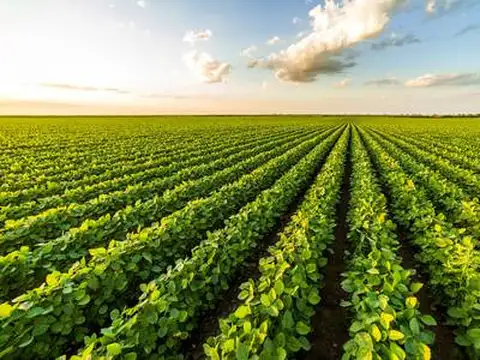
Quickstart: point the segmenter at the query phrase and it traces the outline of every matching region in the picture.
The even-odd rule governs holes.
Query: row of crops
[[[0,357],[4,359],[311,359],[455,359],[480,357],[480,253],[477,243],[480,236],[480,143],[473,134],[480,134],[476,120],[437,120],[430,119],[285,117],[207,118],[116,118],[2,119],[0,125]]]

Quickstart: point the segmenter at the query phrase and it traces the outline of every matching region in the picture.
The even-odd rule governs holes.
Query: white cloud
[[[269,84],[265,81],[263,81],[261,86],[264,91],[267,89],[268,85]]]
[[[115,9],[116,5],[112,3],[110,5],[109,3],[109,8],[113,9],[114,7]]]
[[[299,24],[301,21],[302,20],[298,17],[294,17],[292,20],[292,23],[295,24]]]
[[[425,9],[426,12],[431,14],[435,12],[436,8],[436,0],[426,0]]]
[[[205,41],[212,37],[213,35],[212,31],[208,29],[203,29],[205,30],[194,30],[188,31],[185,35],[183,39],[184,42],[189,42],[193,44],[194,42],[202,40]]]
[[[277,36],[272,37],[271,39],[267,40],[266,44],[271,45],[273,45],[279,42],[280,42],[280,38]]]
[[[309,14],[312,19],[312,30],[310,34],[281,52],[251,62],[251,67],[259,67],[273,70],[277,78],[282,81],[297,82],[312,82],[322,73],[337,73],[356,64],[350,59],[342,59],[346,49],[350,49],[354,45],[368,39],[374,38],[383,32],[390,20],[391,13],[406,0],[345,0],[342,4],[338,4],[333,0],[326,0],[324,8],[320,5],[312,9]]]
[[[340,88],[344,88],[348,86],[351,81],[351,79],[347,78],[345,79],[340,81],[334,84],[334,87]]]
[[[147,4],[146,1],[142,0],[138,0],[137,3],[138,6],[142,8],[146,8]]]
[[[184,55],[183,59],[191,73],[201,80],[202,82],[209,83],[214,83],[225,82],[225,77],[230,73],[231,69],[231,65],[227,63],[223,63],[219,61],[214,59],[210,54],[203,52],[199,52],[194,50]]]
[[[404,84],[408,87],[429,87],[452,86],[465,86],[480,85],[480,73],[457,73],[455,74],[426,74],[415,79],[409,80]]]
[[[253,57],[253,52],[257,51],[258,50],[257,46],[253,45],[250,46],[242,50],[241,55],[246,57],[251,58]]]
[[[305,36],[307,33],[308,32],[303,31],[296,34],[297,38],[301,38]]]

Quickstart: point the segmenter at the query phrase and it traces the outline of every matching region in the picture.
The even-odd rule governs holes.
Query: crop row
[[[279,237],[278,241],[268,249],[268,255],[261,259],[258,266],[260,275],[257,281],[251,279],[240,286],[238,297],[242,302],[225,318],[219,320],[221,333],[207,341],[203,346],[206,356],[212,359],[245,359],[250,358],[283,359],[302,349],[309,350],[309,343],[306,336],[311,332],[311,319],[315,307],[320,301],[321,275],[319,270],[327,264],[326,251],[333,240],[333,230],[335,226],[335,206],[338,201],[344,170],[345,155],[349,138],[349,130],[346,130],[335,146],[306,195],[298,210]]]
[[[257,141],[247,144],[240,143],[240,144],[231,143],[219,149],[220,151],[214,152],[192,157],[182,162],[174,163],[167,159],[167,161],[156,162],[160,167],[153,167],[144,171],[133,173],[116,179],[112,173],[113,179],[109,180],[86,187],[79,186],[69,190],[62,196],[53,196],[36,200],[37,201],[26,202],[16,206],[11,206],[3,208],[0,213],[0,221],[13,220],[20,219],[26,216],[31,216],[55,207],[72,205],[72,202],[77,203],[83,203],[89,201],[94,202],[96,197],[112,195],[116,191],[130,191],[132,187],[145,185],[159,178],[193,166],[202,164],[235,154],[244,150],[248,150],[256,146],[260,146],[267,142],[277,139],[287,141],[293,138],[294,135],[269,138]],[[126,172],[131,171],[127,169]]]
[[[424,325],[436,325],[435,319],[428,315],[422,315],[418,309],[419,302],[415,294],[424,284],[412,282],[413,271],[404,269],[402,265],[402,259],[396,254],[400,245],[395,232],[396,226],[388,217],[386,199],[376,181],[374,172],[368,155],[355,128],[353,132],[352,157],[351,198],[348,217],[349,227],[348,237],[351,243],[350,255],[347,261],[347,269],[342,287],[349,295],[349,300],[342,303],[352,314],[353,320],[349,327],[350,339],[344,346],[345,353],[343,359],[430,359],[431,353],[429,346],[434,340],[434,335]]]
[[[86,334],[108,323],[109,314],[114,317],[125,306],[136,302],[139,295],[138,288],[141,283],[149,281],[162,273],[177,260],[190,253],[190,249],[206,237],[206,232],[222,226],[227,218],[236,213],[239,209],[257,196],[259,192],[268,188],[284,173],[314,148],[322,138],[321,135],[286,152],[233,183],[224,186],[209,197],[189,202],[187,206],[162,219],[160,224],[146,228],[122,242],[111,242],[109,247],[90,250],[91,258],[88,262],[82,261],[73,267],[66,273],[53,273],[48,275],[45,284],[19,297],[13,302],[2,305],[8,309],[8,315],[2,319],[0,334],[1,351],[11,350],[11,357],[31,358],[40,357],[47,354],[60,355],[72,346],[76,347]],[[343,130],[339,129],[316,147],[315,155],[318,162],[319,149],[327,150]],[[176,285],[170,285],[171,290]]]
[[[229,149],[237,147],[242,148],[247,148],[252,145],[252,141],[244,138],[241,138],[233,142],[226,138],[206,148],[193,150],[189,148],[159,158],[149,162],[141,162],[134,165],[125,167],[121,166],[116,169],[110,170],[103,174],[88,176],[86,180],[68,181],[56,183],[48,183],[44,186],[34,187],[11,192],[6,192],[0,193],[0,205],[17,204],[23,202],[32,201],[49,204],[53,203],[77,201],[83,200],[87,196],[93,196],[138,182],[143,181],[156,175],[156,171],[160,167],[176,166],[177,169],[189,164],[190,162],[203,159],[206,155],[221,154]],[[46,196],[51,196],[50,198],[37,200]],[[253,141],[264,141],[264,139],[260,138]],[[49,205],[43,205],[44,208]]]
[[[457,226],[466,229],[466,233],[471,235],[476,238],[480,238],[480,205],[478,199],[469,197],[462,188],[422,163],[422,158],[417,156],[413,157],[401,150],[386,139],[372,133],[373,138],[390,154],[409,175],[415,183],[419,184],[426,190],[429,197],[435,204],[437,209],[447,214],[447,218]]]
[[[440,295],[443,302],[448,308],[449,320],[458,327],[456,340],[458,344],[465,346],[473,353],[480,347],[480,337],[478,333],[480,313],[480,254],[476,247],[476,242],[471,236],[465,235],[465,229],[455,227],[445,219],[444,215],[437,213],[426,192],[413,181],[402,169],[396,161],[385,153],[369,135],[361,130],[362,137],[378,169],[382,179],[391,196],[391,209],[395,218],[409,233],[409,237],[418,249],[417,257],[424,265],[429,277],[428,285]]]
[[[309,185],[310,180],[329,152],[333,144],[338,138],[338,134],[334,137],[315,147],[310,153],[287,172],[269,189],[260,194],[255,201],[251,202],[230,219],[224,228],[208,235],[207,239],[193,249],[190,257],[178,262],[175,267],[145,286],[144,293],[134,307],[125,310],[113,322],[111,327],[102,330],[103,337],[90,337],[86,342],[82,357],[92,354],[95,358],[123,353],[127,356],[175,357],[185,339],[189,337],[201,319],[202,312],[212,308],[217,300],[221,298],[238,272],[238,268],[255,250],[263,236],[273,229],[280,218],[303,189]]]
[[[52,240],[33,250],[24,247],[5,256],[0,258],[0,281],[2,285],[0,292],[0,299],[7,299],[12,297],[20,291],[29,289],[42,281],[47,273],[54,270],[63,270],[82,257],[89,257],[88,248],[107,244],[109,239],[124,240],[128,232],[148,226],[175,211],[180,209],[193,199],[208,196],[211,192],[249,172],[271,159],[282,154],[302,142],[306,138],[300,138],[294,141],[284,144],[277,141],[268,142],[264,146],[245,151],[224,159],[223,164],[231,166],[220,169],[216,166],[203,166],[204,172],[202,177],[197,180],[191,180],[180,183],[174,188],[151,198],[145,201],[137,200],[134,205],[119,210],[112,216],[108,214],[96,219],[88,219],[77,228],[71,228],[67,233],[56,240]],[[163,187],[156,185],[157,191]],[[237,162],[242,158],[247,160]]]
[[[203,160],[195,158],[192,166],[176,172],[176,164],[163,169],[163,176],[145,184],[141,183],[137,185],[128,187],[126,191],[122,190],[103,195],[82,204],[69,204],[52,209],[35,216],[28,217],[17,221],[7,221],[4,230],[0,235],[0,248],[3,254],[16,250],[21,246],[44,243],[59,236],[71,227],[80,226],[83,221],[96,218],[110,213],[114,213],[123,207],[133,205],[139,201],[147,200],[179,184],[183,181],[196,179],[234,164],[246,156],[252,156],[259,150],[265,149],[265,145],[261,147],[238,152],[233,149],[228,152],[229,156],[224,157],[217,154],[203,157]],[[286,143],[292,139],[288,138],[277,142],[265,144],[267,149]],[[294,145],[300,143],[304,137],[294,141]],[[316,135],[307,135],[307,139]]]
[[[171,156],[207,147],[215,150],[218,140],[193,138],[189,137],[177,137],[168,141],[145,143],[146,142],[129,143],[123,151],[123,155],[118,153],[119,144],[115,145],[115,150],[111,151],[107,148],[100,151],[95,151],[87,158],[83,159],[77,155],[62,157],[60,164],[58,159],[41,163],[35,167],[35,172],[22,170],[21,175],[15,173],[4,175],[4,182],[0,188],[0,191],[13,191],[41,185],[47,182],[49,187],[69,188],[96,182],[101,174],[107,173],[111,176],[137,172],[139,164],[149,164],[159,157]],[[229,136],[230,142],[234,143],[243,139],[249,139],[245,143],[253,142],[270,137],[284,134],[284,132],[272,132],[259,138],[258,134],[249,137],[250,133]],[[217,134],[217,139],[222,139],[221,134]],[[140,152],[131,150],[140,147]],[[38,158],[37,163],[42,161]]]

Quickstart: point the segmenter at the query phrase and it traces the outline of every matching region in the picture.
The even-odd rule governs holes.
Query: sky
[[[0,115],[23,114],[245,114],[265,113],[386,114],[480,113],[480,0],[164,0],[0,0]]]

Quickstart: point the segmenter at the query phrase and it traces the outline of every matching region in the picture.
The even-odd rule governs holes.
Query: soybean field
[[[327,359],[399,359],[480,359],[480,118],[437,118],[341,116],[183,116],[177,117],[35,117],[0,118],[0,359],[127,359]]]

